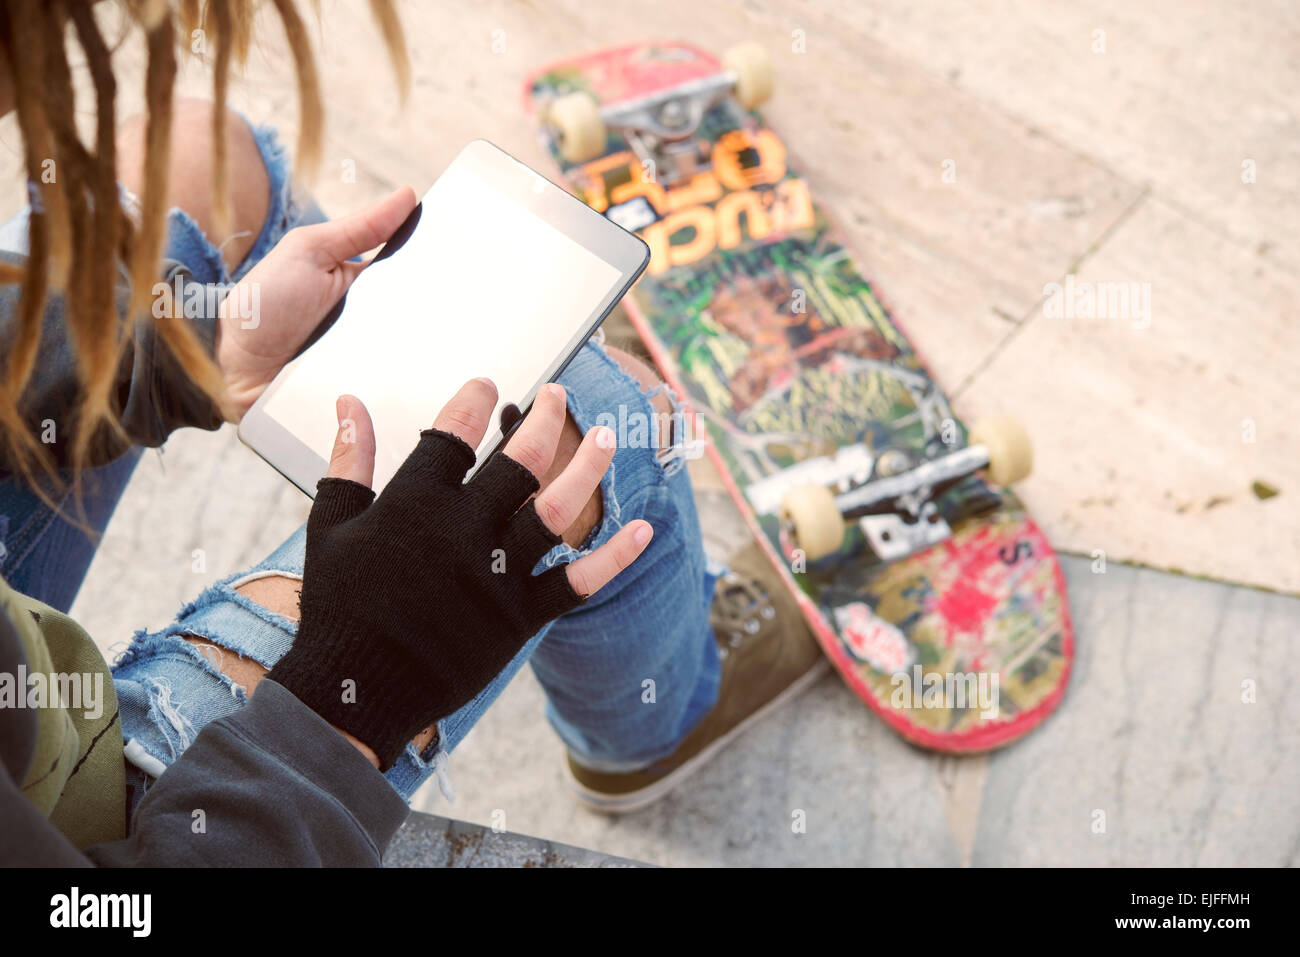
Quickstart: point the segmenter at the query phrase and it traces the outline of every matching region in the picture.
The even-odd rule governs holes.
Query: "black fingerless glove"
[[[583,602],[570,586],[564,565],[533,576],[535,563],[561,539],[544,526],[529,498],[540,487],[531,472],[503,454],[495,454],[469,483],[462,482],[476,455],[464,441],[440,430],[425,430],[417,446],[376,501],[370,488],[345,479],[322,478],[308,522],[299,632],[291,648],[268,675],[327,720],[373,748],[386,771],[417,733],[466,704],[497,676],[533,634],[546,623]]]

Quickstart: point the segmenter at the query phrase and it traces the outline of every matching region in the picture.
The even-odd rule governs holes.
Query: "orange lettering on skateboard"
[[[583,165],[581,172],[583,200],[600,212],[640,197],[649,203],[660,219],[639,231],[651,249],[650,275],[697,262],[718,249],[735,249],[747,238],[754,241],[814,226],[815,214],[807,186],[800,178],[787,177],[786,150],[778,137],[771,130],[735,130],[721,137],[712,150],[712,169],[698,174],[674,189],[666,190],[645,173],[636,157],[625,150]]]

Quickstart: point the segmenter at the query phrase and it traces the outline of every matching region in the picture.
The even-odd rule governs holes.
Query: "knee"
[[[229,186],[229,217],[223,229],[218,225],[213,193],[215,171],[214,104],[205,99],[177,97],[173,105],[170,157],[168,163],[168,205],[183,209],[221,250],[228,268],[234,270],[242,261],[260,233],[269,209],[269,178],[256,141],[246,122],[235,113],[227,109],[222,129],[226,153],[226,180]],[[136,114],[118,127],[118,179],[137,196],[145,189],[147,117]]]
[[[657,431],[660,423],[670,422],[673,411],[669,398],[662,389],[663,381],[647,363],[623,350],[612,346],[605,346],[606,352],[626,374],[634,380],[645,393],[655,393],[650,403],[660,419],[655,423]],[[670,443],[670,438],[666,436],[656,435],[656,448]]]
[[[643,391],[649,392],[664,384],[661,379],[647,363],[618,347],[607,345],[605,351],[625,372],[639,384]],[[652,400],[657,410],[671,411],[666,396],[661,392]]]

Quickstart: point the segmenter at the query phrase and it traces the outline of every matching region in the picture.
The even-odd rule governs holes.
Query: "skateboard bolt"
[[[876,472],[879,477],[887,477],[900,474],[908,470],[911,464],[909,456],[900,450],[895,449],[884,452],[881,456],[876,466]]]
[[[676,127],[685,123],[687,119],[687,114],[681,102],[676,100],[671,100],[664,104],[659,111],[659,121],[665,126]]]

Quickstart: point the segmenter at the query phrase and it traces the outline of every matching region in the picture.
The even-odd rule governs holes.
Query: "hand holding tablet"
[[[477,694],[539,628],[599,590],[640,555],[654,534],[647,521],[631,521],[589,554],[537,576],[531,571],[593,496],[616,450],[608,428],[593,429],[545,488],[567,413],[563,387],[551,383],[647,264],[646,245],[494,147],[482,142],[467,146],[419,204],[402,190],[351,218],[296,231],[244,280],[263,281],[262,316],[249,326],[225,314],[217,354],[240,421],[240,438],[316,500],[307,527],[308,569],[300,595],[301,622],[292,649],[268,674],[341,730],[381,767],[388,767],[410,739]],[[368,708],[341,708],[337,692],[341,668],[365,690]],[[503,409],[513,411],[517,427],[501,450]],[[312,335],[286,316],[326,316]],[[388,238],[369,265],[347,260]]]
[[[649,258],[645,244],[491,144],[475,140],[458,155],[373,261],[360,272],[319,337],[280,372],[239,424],[240,438],[309,495],[326,471],[336,429],[334,406],[339,394],[355,394],[369,410],[376,432],[375,489],[382,489],[415,446],[421,433],[469,375],[487,376],[500,390],[489,428],[476,444],[474,472],[503,440],[498,415],[509,403],[526,410],[542,385],[556,377],[643,270]]]

